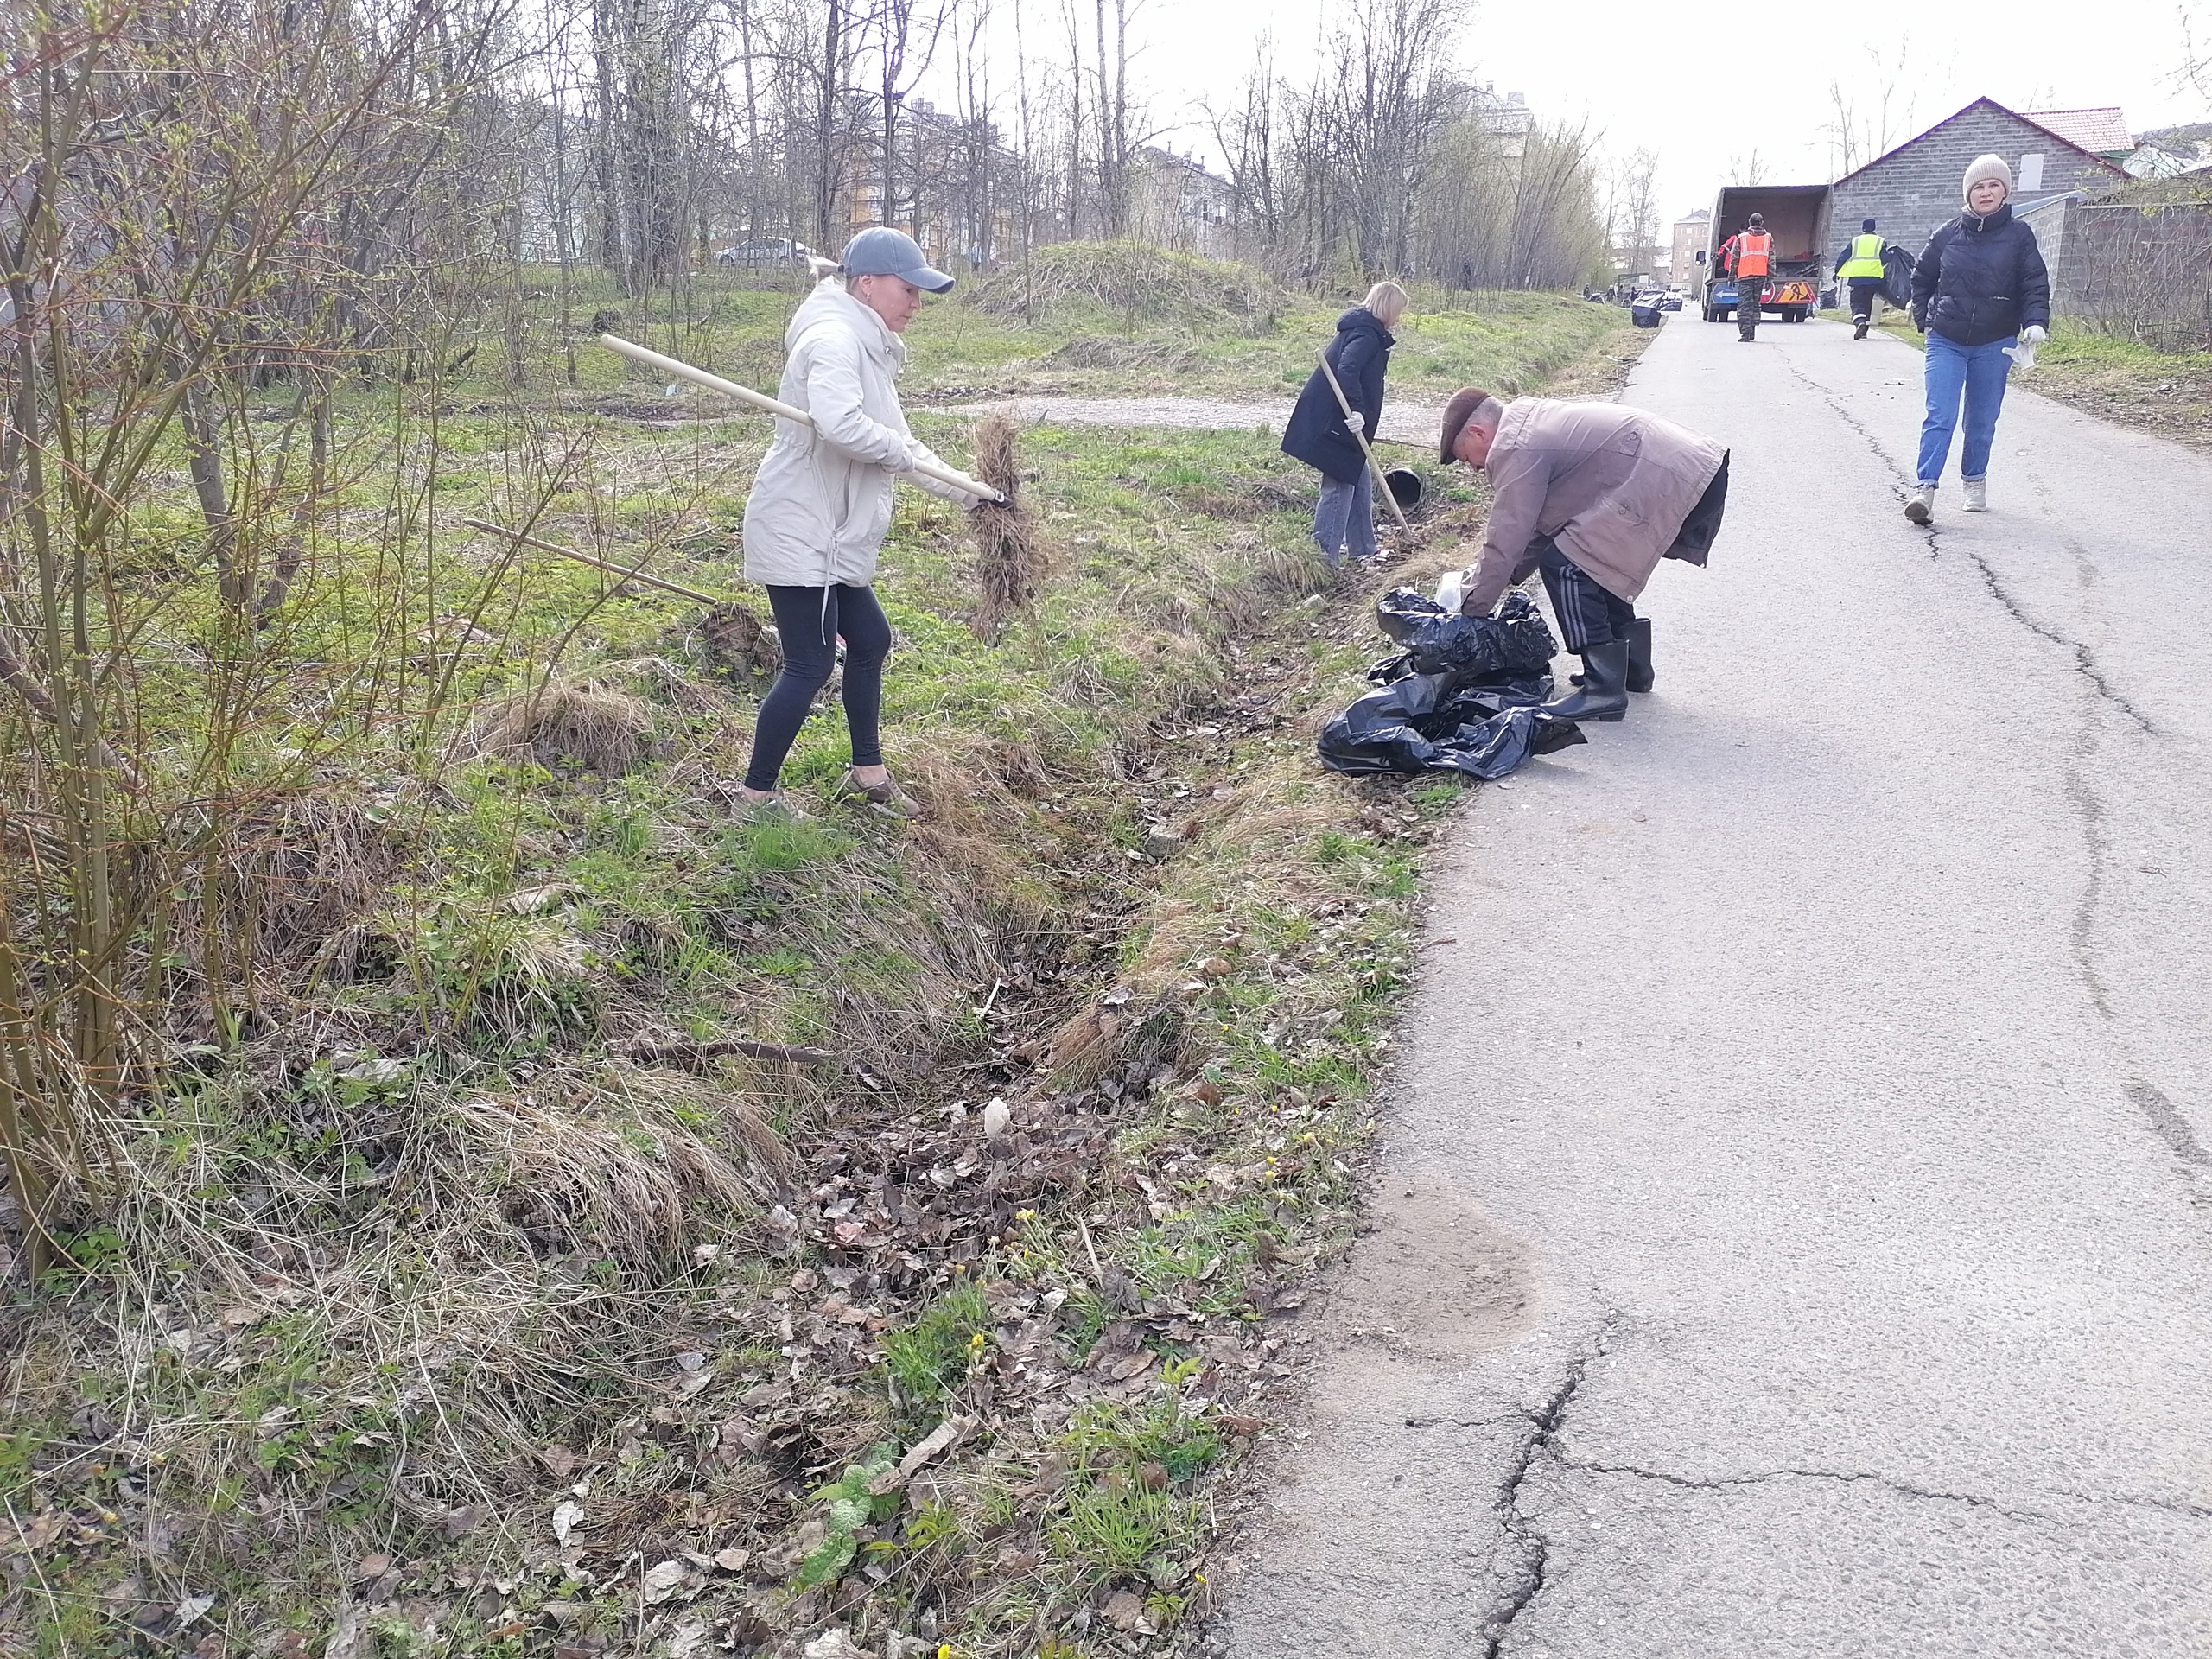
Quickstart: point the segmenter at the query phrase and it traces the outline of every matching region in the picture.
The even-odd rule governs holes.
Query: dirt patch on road
[[[1449,1191],[1426,1182],[1387,1187],[1373,1199],[1376,1231],[1358,1244],[1335,1294],[1332,1337],[1380,1343],[1396,1354],[1427,1364],[1449,1366],[1518,1338],[1533,1323],[1537,1299],[1529,1250]]]

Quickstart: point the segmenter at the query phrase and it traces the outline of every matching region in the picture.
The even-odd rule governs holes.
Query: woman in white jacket
[[[778,785],[781,766],[814,698],[832,673],[836,638],[845,640],[843,703],[851,740],[850,785],[872,804],[908,816],[919,809],[887,772],[878,743],[882,673],[891,643],[891,629],[871,588],[892,512],[893,477],[905,473],[930,492],[972,508],[976,499],[912,471],[917,461],[944,464],[909,431],[893,385],[906,357],[901,334],[919,308],[923,293],[948,291],[954,279],[930,267],[913,238],[890,227],[871,227],[851,239],[837,268],[798,308],[786,331],[787,360],[777,396],[811,414],[813,427],[781,420],[747,501],[743,528],[746,576],[766,588],[784,653],[783,671],[761,705],[742,795],[755,804],[782,804]]]

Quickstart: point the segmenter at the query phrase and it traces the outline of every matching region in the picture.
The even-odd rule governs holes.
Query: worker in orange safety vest
[[[1725,242],[1719,252],[1719,263],[1737,284],[1738,299],[1734,310],[1741,342],[1754,340],[1768,278],[1773,268],[1774,238],[1765,228],[1763,214],[1753,212],[1745,230]]]

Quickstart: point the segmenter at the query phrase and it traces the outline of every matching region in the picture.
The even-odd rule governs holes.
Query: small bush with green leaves
[[[849,1466],[839,1481],[819,1490],[814,1497],[827,1500],[827,1537],[802,1560],[795,1582],[800,1589],[814,1589],[840,1579],[861,1550],[859,1533],[871,1525],[891,1519],[899,1507],[903,1496],[897,1491],[878,1495],[868,1491],[872,1483],[895,1465],[897,1448],[886,1443],[874,1449],[863,1463]]]

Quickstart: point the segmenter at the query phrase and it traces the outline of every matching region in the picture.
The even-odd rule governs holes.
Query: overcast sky
[[[1587,120],[1615,152],[1648,146],[1661,155],[1662,212],[1668,220],[1709,202],[1733,159],[1758,146],[1767,182],[1821,182],[1832,176],[1830,80],[1870,107],[1885,78],[1899,82],[1897,142],[1984,94],[2017,109],[2120,105],[2133,131],[2212,117],[2203,95],[2173,80],[2184,58],[2183,5],[2174,0],[2106,0],[2062,6],[2040,0],[1910,0],[1900,5],[1770,3],[1767,29],[1751,35],[1737,22],[1740,4],[1663,5],[1623,0],[1476,0],[1459,41],[1437,43],[1478,79],[1525,95],[1541,119]],[[1137,73],[1159,121],[1179,151],[1212,148],[1191,109],[1198,98],[1233,93],[1263,29],[1274,35],[1281,69],[1312,63],[1324,19],[1343,10],[1321,0],[1141,0],[1131,32],[1144,42]],[[1904,75],[1885,77],[1853,36],[1859,17],[1875,24],[1872,43],[1892,65],[1903,48]],[[2212,0],[2193,0],[2199,39],[2212,30]]]

